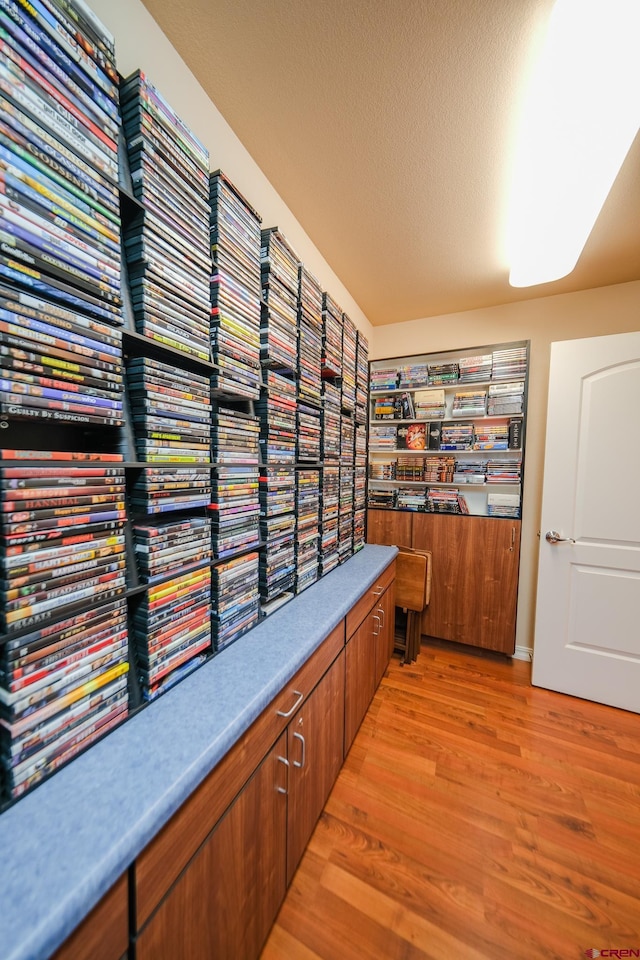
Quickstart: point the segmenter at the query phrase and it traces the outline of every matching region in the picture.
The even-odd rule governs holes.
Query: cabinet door
[[[507,519],[416,514],[414,518],[412,546],[432,551],[432,578],[430,603],[423,613],[422,622],[423,634],[485,648],[512,655],[515,648],[515,627],[520,541],[520,521]]]
[[[381,510],[369,509],[367,515],[367,542],[374,544],[405,546],[411,546],[412,530],[412,512],[392,510]]]
[[[375,633],[377,628],[373,619],[376,610],[372,610],[366,617],[348,641],[345,650],[345,719],[344,750],[345,756],[348,751],[367,710],[375,689],[376,641]]]
[[[126,873],[114,885],[93,910],[55,954],[53,960],[116,960],[126,953],[129,936],[128,911],[128,877]]]
[[[286,767],[278,758],[286,756],[286,732],[279,739],[174,885],[138,937],[136,945],[136,960],[255,960],[266,938],[284,896],[286,885],[285,866],[287,802],[286,791]]]
[[[395,585],[393,582],[383,594],[373,611],[376,656],[375,657],[375,672],[374,691],[378,687],[383,677],[392,655],[394,646],[395,614]]]
[[[340,769],[343,757],[345,663],[343,651],[289,724],[288,731],[289,788],[288,811],[287,875],[290,882]]]

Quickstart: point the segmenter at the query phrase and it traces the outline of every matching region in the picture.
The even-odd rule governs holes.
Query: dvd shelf
[[[366,342],[292,251],[275,227],[261,232],[261,218],[221,170],[210,175],[207,151],[141,70],[120,82],[111,38],[81,2],[49,0],[41,4],[4,4],[0,76],[0,161],[3,183],[0,264],[0,410],[4,435],[0,459],[0,560],[3,605],[0,644],[0,810],[225,647],[275,608],[347,558],[363,537],[364,469],[362,417]],[[514,402],[507,390],[494,402]],[[345,323],[347,360],[342,378]]]
[[[370,367],[370,427],[368,503],[369,507],[520,518],[523,473],[528,357],[528,342],[523,341],[444,353],[371,362]],[[499,494],[489,493],[499,483],[505,490]]]

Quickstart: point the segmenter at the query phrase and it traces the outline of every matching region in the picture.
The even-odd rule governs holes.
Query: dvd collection
[[[105,32],[98,43],[91,23],[70,20],[62,7],[3,4],[0,77],[0,412],[13,419],[103,427],[120,426],[123,417],[122,354],[120,279],[120,227],[117,148],[120,125],[117,82],[111,37]]]
[[[340,559],[338,547],[339,541],[340,468],[339,461],[332,461],[325,459],[322,472],[321,509],[321,535],[319,561],[321,575],[325,574],[338,565]]]
[[[259,603],[258,575],[259,553],[251,552],[214,566],[212,570],[212,617],[213,639],[216,650],[220,650],[244,633],[258,622],[260,610]]]
[[[354,420],[344,412],[341,416],[341,445],[340,468],[339,521],[339,540],[338,549],[339,559],[342,564],[353,552],[354,471]]]
[[[256,399],[259,395],[260,381],[261,255],[261,218],[222,172],[218,171],[211,175],[209,185],[210,209],[210,238],[213,261],[213,275],[211,279],[211,340],[212,358],[218,369],[212,377],[212,386],[221,392]]]
[[[13,640],[9,639],[0,648],[0,761],[9,795],[15,799],[126,718],[128,711],[128,672],[127,605],[124,599],[116,600],[64,619],[49,627],[42,627]]]
[[[260,439],[262,463],[260,470],[260,532],[265,545],[260,555],[259,566],[260,597],[263,610],[268,612],[278,596],[290,597],[294,588],[295,570],[296,486],[295,466],[296,460],[296,425],[297,409],[295,381],[271,369],[264,369],[265,380],[260,401],[256,406],[260,416]]]
[[[209,508],[212,519],[212,546],[214,559],[225,559],[238,550],[256,549],[260,541],[259,523],[260,515],[259,490],[259,420],[249,414],[230,408],[219,406],[214,421],[212,433],[212,455],[213,463],[212,496]]]
[[[145,581],[152,584],[162,578],[166,578],[177,571],[185,572],[191,568],[210,563],[212,554],[211,547],[211,523],[207,517],[189,517],[134,524],[133,529],[137,566]]]
[[[299,593],[318,579],[319,522],[320,470],[299,469],[296,473],[296,512],[297,516],[296,533],[296,563],[295,592]]]
[[[212,629],[211,616],[211,568],[208,566],[182,572],[171,578],[149,586],[132,617],[136,665],[144,699],[150,701],[168,689],[203,662],[211,648]]]
[[[323,319],[322,318],[322,291],[318,282],[302,263],[299,268],[298,315],[298,353],[297,358],[298,394],[299,400],[319,407],[321,400],[321,372]]]
[[[370,369],[371,419],[369,430],[369,451],[367,504],[369,508],[415,510],[442,513],[519,518],[522,494],[513,490],[497,493],[488,492],[500,486],[521,489],[528,346],[524,344],[482,349],[455,357],[450,354],[409,358],[372,364]],[[354,485],[356,495],[361,486],[357,476]]]
[[[124,232],[124,246],[136,328],[139,333],[203,360],[209,360],[209,291],[211,272],[208,191],[209,152],[182,122],[159,92],[141,71],[136,71],[121,85],[120,96],[124,132],[134,193],[143,209]]]
[[[343,342],[342,365],[342,408],[354,413],[356,397],[357,344],[357,329],[347,314],[343,314]]]
[[[322,449],[323,461],[339,459],[341,442],[341,395],[339,387],[326,378],[322,384]]]
[[[368,369],[368,358],[369,350],[368,341],[360,331],[357,331],[356,376],[355,407],[355,418],[357,423],[365,424],[367,419],[368,383],[369,376]]]
[[[527,349],[525,345],[494,350],[490,353],[459,358],[455,361],[447,361],[440,363],[428,363],[424,361],[409,362],[395,366],[376,367],[371,369],[369,386],[372,393],[403,389],[419,390],[421,388],[435,386],[450,386],[460,383],[468,384],[520,379],[524,380],[527,367]]]
[[[354,553],[360,550],[365,545],[366,523],[366,497],[367,475],[367,446],[366,425],[358,423],[356,419],[354,431],[354,518],[353,546]]]
[[[326,291],[323,295],[323,332],[321,364],[323,378],[341,378],[342,372],[343,313],[333,298]]]
[[[297,368],[298,342],[297,326],[298,318],[299,261],[282,234],[275,227],[261,231],[261,276],[263,301],[260,331],[260,354],[263,364],[293,377]]]
[[[298,452],[298,386],[296,378],[297,359],[298,261],[282,236],[275,229],[263,231],[261,248],[263,296],[261,327],[261,355],[263,366],[263,384],[260,400],[255,406],[260,418],[260,445],[262,466],[260,470],[260,533],[264,546],[260,554],[258,567],[260,606],[262,613],[268,614],[294,595],[296,578],[296,559],[297,491],[295,466]],[[318,459],[319,451],[314,451],[314,460]]]
[[[320,407],[311,406],[299,399],[297,407],[297,461],[318,463],[320,459],[322,427],[321,419],[322,412]]]
[[[9,424],[31,421],[21,438],[0,452],[0,561],[4,637],[0,645],[0,796],[16,798],[122,721],[143,701],[153,700],[292,596],[343,561],[364,542],[367,341],[299,260],[276,228],[261,231],[261,218],[221,171],[210,175],[208,151],[141,70],[120,83],[112,38],[81,0],[5,0],[2,10],[0,92],[0,411]],[[132,192],[121,230],[120,200]],[[41,449],[24,450],[25,438]],[[126,164],[119,169],[119,142]]]
[[[31,420],[31,431],[45,438],[54,427],[90,428],[97,447],[123,423],[122,323],[118,145],[120,121],[113,38],[84,8],[50,2],[27,3],[3,3],[0,75],[0,409],[7,422]],[[125,570],[125,475],[121,456],[74,452],[71,442],[59,451],[30,451],[30,459],[64,461],[51,467],[9,463],[29,459],[19,450],[3,450],[0,489],[3,642],[0,646],[0,763],[5,794],[15,799],[127,717],[128,709],[128,642]]]
[[[260,399],[256,405],[256,410],[260,418],[260,442],[261,460],[263,464],[286,463],[293,466],[296,459],[296,430],[297,406],[295,381],[269,369],[264,371],[264,381]]]
[[[325,372],[325,377],[322,382],[322,444],[323,466],[321,490],[321,537],[319,551],[320,570],[323,575],[338,565],[340,559],[338,550],[339,534],[340,470],[341,435],[341,391],[339,386],[327,377]]]

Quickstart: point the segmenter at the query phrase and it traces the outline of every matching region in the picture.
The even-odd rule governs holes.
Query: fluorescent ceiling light
[[[572,272],[640,125],[640,0],[557,0],[550,18],[547,35],[525,104],[512,188],[507,239],[511,286],[522,287],[553,281]]]

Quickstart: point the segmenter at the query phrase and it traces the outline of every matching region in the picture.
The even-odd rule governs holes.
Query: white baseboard
[[[513,655],[513,659],[523,660],[531,662],[532,658],[533,652],[532,648],[520,645],[516,645],[514,654]]]

